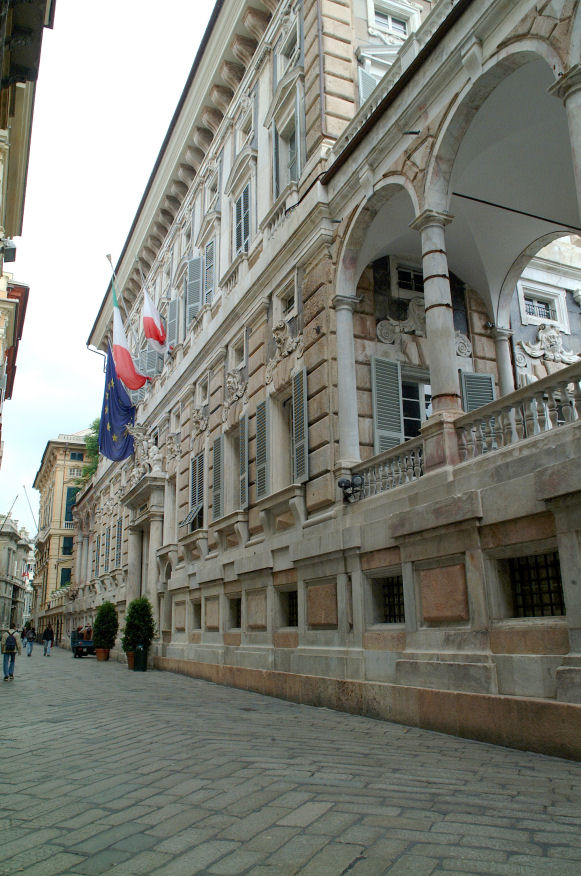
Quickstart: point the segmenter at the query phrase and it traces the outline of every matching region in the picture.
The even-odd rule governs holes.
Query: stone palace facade
[[[581,185],[581,4],[575,0],[218,0],[115,270],[130,344],[151,381],[137,394],[136,456],[118,465],[104,459],[75,505],[75,555],[68,607],[69,627],[89,620],[104,598],[117,603],[121,617],[129,600],[146,593],[154,607],[159,632],[150,657],[156,666],[284,697],[551,753],[581,757],[581,641],[580,554],[581,346],[579,248]],[[141,325],[142,276],[165,321],[172,350],[163,357],[147,349]],[[103,351],[112,332],[112,288],[107,289],[88,341]],[[559,266],[554,249],[578,254]]]

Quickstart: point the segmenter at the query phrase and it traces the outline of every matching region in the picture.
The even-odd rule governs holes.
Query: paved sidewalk
[[[375,876],[381,874],[420,876],[441,873],[578,875],[581,871],[581,764],[501,748],[312,707],[293,704],[168,673],[130,673],[124,665],[72,659],[70,652],[55,650],[49,660],[37,646],[31,658],[17,657],[16,679],[0,686],[0,874],[115,874],[169,874],[307,874],[311,876]]]

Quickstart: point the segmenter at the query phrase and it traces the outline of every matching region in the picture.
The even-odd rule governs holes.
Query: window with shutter
[[[122,537],[122,518],[118,518],[116,526],[116,537],[115,560],[115,565],[118,569],[121,565]]]
[[[363,105],[368,99],[376,88],[379,80],[377,79],[371,74],[366,71],[360,66],[358,69],[360,105]]]
[[[179,523],[179,527],[189,525],[191,531],[202,528],[204,523],[204,451],[191,459],[190,464],[190,508],[188,513],[184,519]]]
[[[236,254],[242,251],[247,252],[248,250],[250,234],[250,183],[248,183],[235,203],[235,244]]]
[[[100,534],[96,537],[95,560],[95,576],[98,577],[100,573],[100,558],[101,542],[101,538]]]
[[[104,570],[105,572],[109,571],[110,547],[110,530],[108,526],[105,533],[105,540],[104,563]]]
[[[185,326],[187,330],[192,322],[195,318],[200,310],[202,305],[202,259],[198,257],[188,260],[187,274],[185,282],[185,297],[186,301],[185,312]]]
[[[377,357],[372,357],[372,392],[374,439],[374,452],[378,454],[404,443],[403,414],[401,388],[401,371],[399,362],[389,360]]]
[[[307,382],[306,369],[302,368],[292,379],[292,419],[293,441],[293,470],[292,475],[293,483],[302,483],[308,480],[308,420],[307,397]]]
[[[481,373],[461,372],[462,396],[464,410],[469,413],[482,406],[494,401],[495,395],[495,388],[493,375]]]
[[[179,299],[175,298],[169,302],[168,311],[167,340],[168,348],[171,350],[178,344],[178,339]]]
[[[269,399],[257,404],[256,413],[256,494],[257,500],[262,498],[269,494],[269,440],[270,436],[269,419]]]
[[[215,241],[211,240],[205,247],[204,267],[204,299],[205,303],[211,303],[214,288],[215,268]]]
[[[217,520],[223,516],[223,450],[224,440],[222,434],[215,439],[213,446],[213,489],[212,493],[213,507],[213,520]]]
[[[248,509],[248,419],[247,415],[243,415],[240,419],[239,432],[239,508],[243,510]]]

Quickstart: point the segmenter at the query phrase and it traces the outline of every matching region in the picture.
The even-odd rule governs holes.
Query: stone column
[[[78,587],[81,583],[83,568],[83,556],[84,536],[79,533],[79,537],[77,537],[77,547],[75,559],[75,585]]]
[[[512,335],[511,330],[504,328],[495,328],[493,331],[493,337],[495,341],[497,364],[498,369],[501,395],[507,395],[515,390],[514,376],[510,351],[509,346],[509,340]]]
[[[339,466],[348,469],[360,461],[357,394],[353,324],[353,312],[358,300],[353,296],[336,295],[333,300],[336,313],[336,335],[338,378],[339,457]]]
[[[459,462],[458,445],[454,424],[455,419],[461,414],[461,405],[457,367],[455,335],[451,294],[446,253],[444,227],[453,219],[449,215],[426,209],[411,223],[411,227],[421,233],[426,332],[432,394],[432,414],[421,430],[424,446],[424,468],[426,472],[445,465],[454,465]]]
[[[455,333],[445,240],[444,228],[452,220],[451,216],[431,210],[425,210],[411,223],[411,227],[421,233],[426,331],[430,370],[430,379],[432,391],[432,406],[434,413],[442,411],[459,411],[461,407],[456,357]]]
[[[549,93],[557,97],[563,101],[566,110],[568,122],[574,175],[576,183],[577,199],[581,215],[581,64],[576,64],[549,88]]]
[[[81,572],[81,583],[85,584],[89,579],[89,563],[90,559],[89,548],[89,535],[84,533],[82,540]]]
[[[128,543],[128,567],[127,576],[126,599],[127,604],[141,595],[142,544],[142,531],[130,528],[129,532]]]
[[[159,601],[157,592],[158,574],[157,551],[162,546],[163,530],[163,513],[151,514],[150,522],[149,537],[149,556],[148,561],[147,590],[146,594],[151,603],[155,622],[157,627],[159,627]]]

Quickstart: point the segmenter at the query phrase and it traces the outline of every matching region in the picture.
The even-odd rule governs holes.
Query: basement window
[[[403,575],[393,575],[387,577],[375,578],[371,580],[371,592],[373,612],[373,624],[396,624],[405,622],[405,612],[403,586]]]
[[[506,570],[512,599],[513,617],[522,618],[556,616],[565,616],[565,608],[558,551],[550,553],[510,558],[506,560]]]

